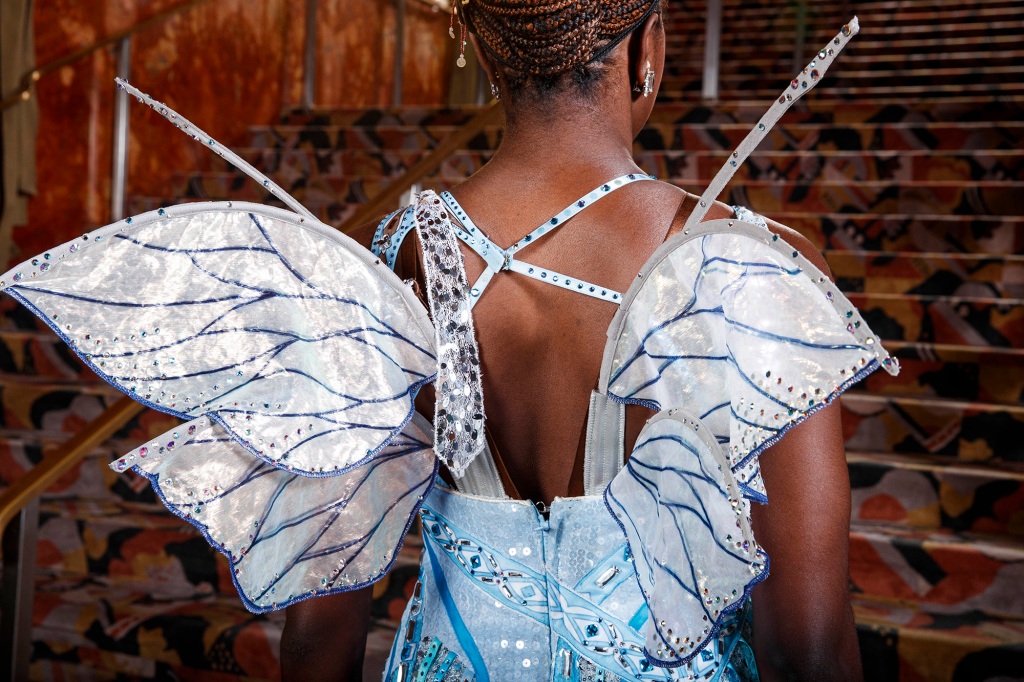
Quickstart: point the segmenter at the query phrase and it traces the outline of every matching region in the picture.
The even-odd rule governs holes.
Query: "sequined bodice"
[[[744,634],[747,612],[738,612],[723,623],[709,646],[684,666],[672,669],[656,668],[644,657],[642,630],[649,612],[635,578],[632,553],[599,496],[555,500],[546,518],[531,503],[475,497],[436,487],[424,502],[421,517],[425,547],[419,581],[402,620],[384,679],[388,681],[421,679],[494,681],[523,680],[750,680],[737,672],[751,669],[752,653]],[[697,642],[679,639],[676,644],[691,651]]]

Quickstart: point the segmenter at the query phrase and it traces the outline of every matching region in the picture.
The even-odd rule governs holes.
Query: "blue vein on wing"
[[[56,291],[45,283],[11,286],[11,293],[44,319],[104,378],[148,405],[184,417],[197,411],[242,412],[259,420],[262,432],[277,419],[318,419],[317,428],[286,445],[288,455],[344,431],[362,430],[395,436],[399,426],[387,415],[396,410],[370,413],[371,407],[410,402],[420,387],[434,378],[435,354],[429,350],[430,335],[407,336],[386,321],[389,309],[373,310],[359,300],[326,292],[308,279],[280,250],[260,220],[250,214],[248,236],[255,244],[230,244],[208,248],[173,248],[128,235],[113,235],[110,244],[121,244],[129,250],[117,255],[127,263],[133,249],[170,254],[178,254],[181,266],[197,275],[198,285],[210,290],[190,300],[126,301],[122,295],[79,293]],[[109,345],[110,340],[97,336],[95,347],[71,336],[41,311],[59,300],[85,304],[77,307],[82,319],[109,311],[119,329],[130,324],[135,311],[174,308],[189,311],[174,315],[200,317],[193,323],[202,330],[179,338],[173,333],[134,336],[130,331],[121,332],[123,347],[144,346],[130,352]],[[365,348],[360,355],[382,373],[381,380],[363,387],[315,369],[304,360],[319,351],[321,355],[339,344]],[[237,405],[251,404],[251,396],[269,381],[295,388],[303,384],[323,395],[305,411],[300,403],[285,415],[256,410],[233,410],[223,403],[233,399]],[[274,328],[274,301],[291,306],[293,301],[308,301],[310,306],[323,306],[325,329]],[[244,268],[258,278],[268,269],[286,272],[304,287],[296,293],[247,284]],[[240,358],[209,365],[208,344],[224,344],[233,334],[239,337]],[[247,260],[216,258],[231,251],[257,255]],[[220,265],[237,268],[238,275],[215,272]],[[397,289],[393,298],[403,311],[408,305]],[[221,284],[219,291],[203,281],[208,276]],[[418,324],[403,325],[406,331],[417,332]],[[348,328],[338,321],[347,317],[353,323]],[[407,419],[409,411],[404,409],[395,418]],[[124,361],[128,371],[113,370]],[[352,259],[372,272],[372,265]],[[238,438],[232,424],[221,421]],[[82,330],[82,321],[67,320]]]
[[[344,497],[318,509],[302,511],[269,527],[264,525],[276,509],[287,487],[304,477],[286,472],[259,461],[248,467],[238,481],[212,498],[183,505],[169,501],[159,489],[162,476],[146,474],[157,487],[162,500],[179,516],[184,516],[183,512],[189,512],[186,518],[200,529],[208,540],[220,551],[228,555],[233,567],[239,567],[244,560],[257,556],[249,552],[263,541],[329,513],[331,517],[313,538],[279,572],[275,580],[261,593],[255,597],[256,602],[266,596],[293,568],[306,561],[338,553],[356,547],[345,558],[347,568],[376,537],[381,527],[390,528],[394,524],[386,524],[386,520],[404,500],[429,486],[436,472],[436,463],[431,456],[428,460],[433,464],[428,475],[409,487],[380,512],[376,522],[363,534],[315,551],[311,551],[341,515],[340,509],[351,502],[378,468],[393,462],[398,466],[405,466],[398,460],[430,449],[430,445],[405,434],[400,434],[393,443],[392,448],[361,467],[359,481]],[[276,475],[282,478],[273,491],[250,543],[244,548],[227,546],[216,537],[217,533],[191,513],[199,506],[207,507],[218,500],[230,505],[232,496],[265,475]],[[201,438],[188,442],[189,446],[201,446],[213,443],[235,444],[232,438]],[[324,589],[331,590],[344,571],[339,571]],[[265,609],[243,593],[243,600],[257,609]],[[398,548],[385,538],[389,543],[389,551],[392,556]],[[362,581],[374,577],[359,575],[358,580]]]
[[[609,384],[615,384],[632,365],[645,357],[664,361],[655,369],[656,374],[631,391],[626,397],[634,397],[643,390],[652,386],[660,381],[665,370],[674,363],[683,360],[725,360],[724,356],[678,355],[664,355],[648,352],[647,345],[654,337],[674,324],[700,314],[719,314],[729,326],[745,334],[810,348],[825,350],[840,350],[861,349],[859,344],[820,344],[765,331],[728,318],[720,305],[696,309],[705,275],[717,272],[723,272],[732,275],[729,269],[709,267],[714,264],[722,264],[742,268],[742,272],[735,274],[723,288],[715,293],[715,300],[721,300],[727,290],[741,288],[753,277],[770,276],[799,276],[803,271],[799,268],[786,268],[777,263],[735,260],[720,256],[708,256],[707,249],[710,235],[701,238],[701,249],[702,259],[690,287],[691,297],[673,316],[651,327],[640,340],[636,349],[612,374]]]

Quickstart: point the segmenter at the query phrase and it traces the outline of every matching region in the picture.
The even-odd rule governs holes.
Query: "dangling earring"
[[[643,85],[637,84],[632,91],[642,93],[643,97],[649,97],[653,92],[656,75],[648,62],[646,66],[646,72]]]
[[[449,34],[452,39],[456,38],[454,26],[456,18],[458,18],[460,29],[460,53],[457,62],[457,66],[461,68],[465,67],[467,63],[465,56],[465,50],[467,42],[467,30],[465,25],[462,21],[461,15],[458,15],[457,9],[458,5],[457,2],[453,2],[452,5]],[[464,0],[462,4],[467,4],[468,0]]]
[[[654,88],[656,75],[654,71],[649,69],[646,74],[643,92],[643,97],[649,97],[654,92]]]
[[[497,100],[501,100],[502,95],[500,89],[495,83],[491,82],[490,85],[490,91],[493,98]]]

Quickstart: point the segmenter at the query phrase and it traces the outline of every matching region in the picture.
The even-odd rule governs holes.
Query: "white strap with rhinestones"
[[[718,173],[703,194],[697,206],[691,213],[684,226],[684,231],[692,228],[704,219],[714,202],[724,189],[739,167],[765,138],[773,127],[792,105],[816,85],[851,38],[859,32],[859,21],[855,16],[816,56],[814,60],[796,77],[762,118],[756,127],[750,132],[733,153],[729,161]]]
[[[149,96],[122,79],[116,78],[118,86],[152,108],[185,133],[211,149],[214,153],[228,161],[234,167],[264,186],[273,196],[279,199],[292,210],[308,219],[319,222],[315,216],[282,188],[246,161],[226,147],[217,142],[206,133],[169,107]]]

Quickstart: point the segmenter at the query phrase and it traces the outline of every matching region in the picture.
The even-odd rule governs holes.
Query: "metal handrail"
[[[20,102],[31,99],[33,85],[41,78],[63,67],[74,63],[95,52],[117,44],[121,41],[158,24],[174,16],[211,1],[209,0],[190,0],[182,4],[159,13],[125,30],[111,35],[97,42],[37,68],[22,77],[20,89],[16,92],[3,98],[0,102],[0,112]]]
[[[435,170],[449,157],[487,127],[498,123],[503,120],[504,111],[498,102],[494,101],[468,121],[460,128],[441,142],[436,148],[378,194],[372,198],[337,229],[346,233],[369,222],[387,211],[388,207],[395,205],[410,188]]]
[[[78,432],[47,455],[35,466],[0,494],[0,536],[9,524],[24,507],[41,494],[86,456],[146,408],[129,397],[124,396]]]

